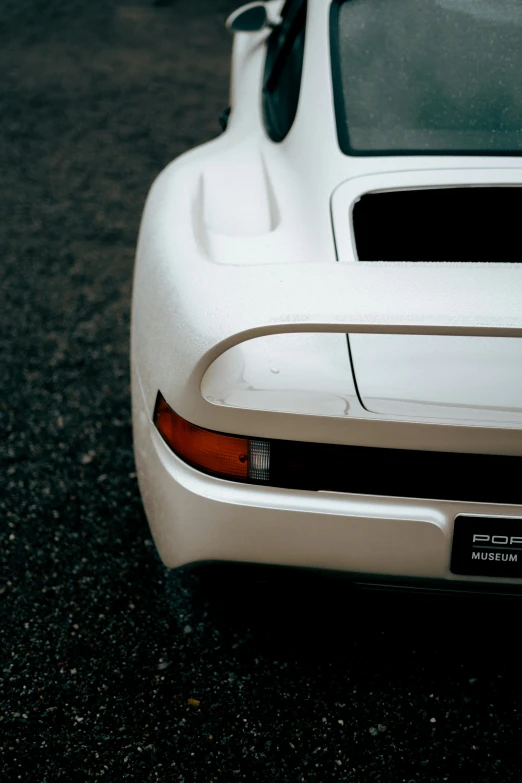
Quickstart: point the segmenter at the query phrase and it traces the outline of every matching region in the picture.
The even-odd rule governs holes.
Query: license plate
[[[455,520],[451,564],[451,570],[454,574],[497,577],[522,578],[522,518],[514,518],[458,515]]]

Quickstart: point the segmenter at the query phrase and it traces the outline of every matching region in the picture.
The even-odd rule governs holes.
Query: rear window
[[[358,259],[362,261],[386,261],[411,262],[432,261],[457,262],[520,263],[522,259],[520,236],[520,216],[522,212],[522,187],[468,187],[414,189],[364,194],[353,206],[352,220]]]
[[[339,143],[344,153],[351,154],[522,154],[522,3],[517,0],[351,0],[340,0],[332,5],[332,62]]]

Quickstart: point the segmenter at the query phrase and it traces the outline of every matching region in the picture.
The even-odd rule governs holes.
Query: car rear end
[[[520,301],[521,269],[519,264],[478,264],[472,270],[464,264],[320,263],[226,266],[206,261],[190,232],[174,232],[167,217],[191,205],[183,179],[166,176],[155,185],[148,204],[137,260],[133,317],[133,393],[136,458],[144,505],[161,556],[169,567],[204,561],[254,562],[339,570],[365,580],[428,580],[456,588],[463,583],[520,584],[522,561],[517,546],[522,524],[521,484],[522,434],[516,415],[496,421],[484,415],[434,415],[369,411],[360,396],[350,359],[347,335],[438,338],[499,341],[520,339],[522,328]]]
[[[522,184],[518,47],[503,47],[502,36],[515,39],[522,17],[514,7],[497,13],[491,4],[431,2],[420,12],[413,0],[342,2],[309,1],[303,71],[295,124],[282,142],[268,139],[260,109],[265,49],[263,37],[237,36],[233,61],[232,112],[225,136],[169,166],[152,188],[142,224],[135,274],[132,334],[133,411],[137,469],[146,511],[160,554],[168,567],[203,561],[257,562],[343,571],[359,581],[427,582],[454,589],[476,584],[509,589],[522,583],[519,537],[522,526],[522,444],[521,399],[522,275],[516,227],[518,195]],[[483,57],[494,25],[495,44],[510,57]],[[492,244],[482,236],[487,227],[497,231]],[[458,243],[451,235],[450,226],[461,227]],[[458,39],[449,52],[448,32]]]

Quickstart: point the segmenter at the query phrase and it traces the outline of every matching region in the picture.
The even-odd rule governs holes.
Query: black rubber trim
[[[271,440],[270,485],[286,488],[343,492],[354,494],[509,504],[522,504],[522,457],[512,456],[420,451],[323,444],[277,440]]]

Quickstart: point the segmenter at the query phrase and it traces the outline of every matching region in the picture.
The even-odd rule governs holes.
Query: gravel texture
[[[520,604],[512,600],[359,594],[343,581],[298,573],[209,569],[168,574],[158,560],[148,532],[135,479],[130,426],[128,336],[133,255],[140,214],[150,181],[171,158],[218,133],[217,117],[227,101],[229,40],[221,21],[234,5],[224,0],[159,0],[155,3],[112,0],[3,0],[0,6],[1,309],[1,470],[0,767],[2,780],[47,783],[69,780],[325,782],[521,781]]]

